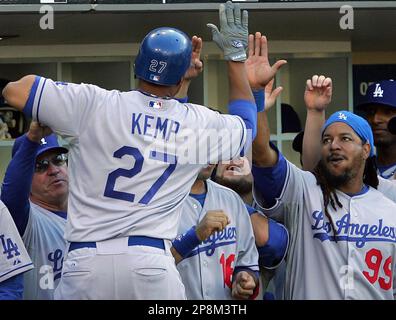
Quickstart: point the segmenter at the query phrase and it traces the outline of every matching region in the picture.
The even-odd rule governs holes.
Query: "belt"
[[[165,250],[164,240],[162,239],[155,238],[144,236],[129,236],[128,239],[128,246],[149,246],[154,247]],[[70,252],[77,249],[84,248],[95,248],[97,247],[96,242],[71,242],[69,248],[69,252]]]

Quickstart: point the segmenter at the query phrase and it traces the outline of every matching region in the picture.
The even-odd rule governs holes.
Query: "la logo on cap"
[[[377,82],[376,87],[373,93],[373,97],[383,97],[383,92],[384,92],[381,87],[379,83],[378,84]]]
[[[46,138],[42,138],[41,141],[41,145],[43,145],[47,144],[47,143],[45,139]]]
[[[347,120],[347,117],[344,113],[340,112],[339,113],[338,118],[341,120]]]

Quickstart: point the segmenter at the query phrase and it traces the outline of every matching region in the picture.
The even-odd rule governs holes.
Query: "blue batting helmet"
[[[141,44],[139,52],[136,58],[134,68],[136,77],[155,84],[164,85],[174,85],[178,84],[189,67],[191,62],[192,45],[191,41],[185,33],[177,29],[168,27],[161,27],[153,30],[146,35]]]

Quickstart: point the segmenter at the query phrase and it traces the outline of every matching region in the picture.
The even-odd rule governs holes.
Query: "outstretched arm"
[[[240,116],[244,122],[247,129],[251,131],[253,139],[257,131],[257,126],[256,107],[254,103],[254,99],[249,85],[245,68],[244,63],[246,59],[246,52],[248,40],[248,14],[246,10],[241,13],[239,4],[228,1],[226,4],[220,4],[219,10],[220,30],[213,24],[206,24],[212,31],[213,40],[224,53],[224,59],[227,60],[228,68],[229,90],[229,113]],[[252,141],[249,138],[248,143]]]
[[[288,61],[282,60],[278,60],[272,67],[269,63],[268,56],[268,45],[266,37],[262,36],[260,32],[256,32],[255,35],[249,35],[249,48],[248,53],[249,57],[246,63],[246,68],[250,85],[253,90],[266,90],[266,105],[270,107],[274,104],[276,97],[282,92],[282,87],[279,87],[272,91],[273,79],[276,73]],[[277,161],[277,154],[269,145],[270,134],[266,112],[259,112],[257,116],[257,135],[253,145],[253,162],[256,166],[263,167],[267,167],[275,165]],[[257,110],[263,110],[259,105]]]
[[[314,75],[312,78],[307,80],[304,98],[307,110],[307,115],[304,133],[302,155],[303,169],[307,171],[313,171],[320,159],[321,141],[320,137],[321,135],[321,129],[325,121],[325,110],[331,101],[332,93],[332,82],[331,78],[326,77],[323,75]]]

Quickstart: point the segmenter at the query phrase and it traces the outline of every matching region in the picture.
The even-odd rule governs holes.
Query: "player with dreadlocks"
[[[320,150],[320,164],[315,166],[314,174],[300,169],[286,160],[276,147],[269,143],[270,134],[265,113],[261,112],[258,116],[258,132],[253,148],[254,197],[266,215],[284,222],[290,233],[290,243],[288,251],[284,295],[285,299],[394,299],[395,295],[394,257],[396,250],[396,230],[395,203],[376,190],[378,184],[372,159],[374,155],[373,146],[373,134],[366,120],[348,111],[339,111],[330,116],[323,126],[316,146],[312,143],[310,147],[316,152]],[[306,99],[325,108],[330,102],[332,84],[330,78],[314,76],[307,82]],[[310,121],[324,121],[324,115],[316,110],[307,108],[310,113],[317,112],[317,120],[310,116]],[[304,136],[313,134],[306,127]]]

